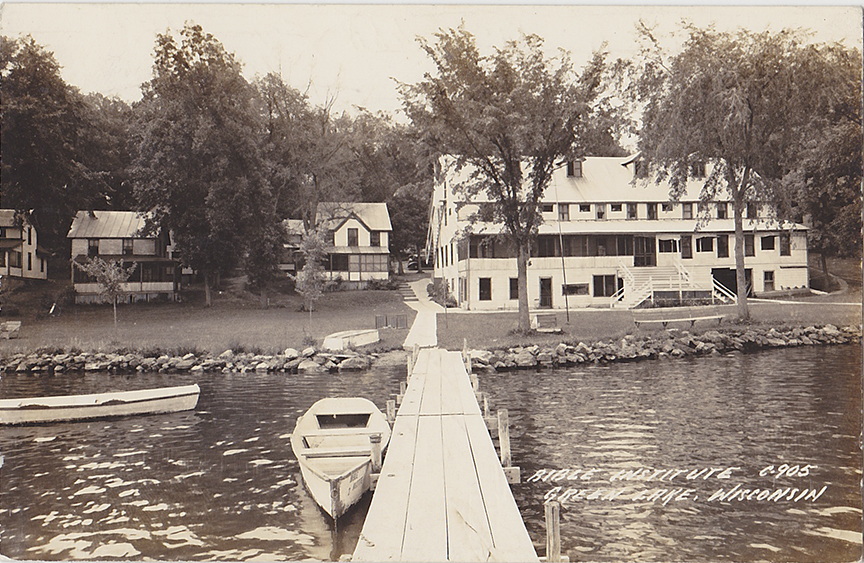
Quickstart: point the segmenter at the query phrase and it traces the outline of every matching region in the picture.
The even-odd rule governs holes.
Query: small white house
[[[25,279],[47,279],[47,264],[48,252],[38,245],[38,234],[35,228],[28,220],[26,213],[19,213],[11,209],[0,209],[0,275]]]
[[[326,232],[327,240],[332,246],[329,250],[325,268],[331,279],[339,278],[351,285],[361,287],[371,280],[386,280],[389,276],[389,240],[392,229],[387,203],[364,203],[352,202],[344,203],[328,202],[319,204],[316,216],[316,224]]]
[[[169,237],[161,233],[154,235],[145,233],[146,218],[143,214],[131,211],[79,211],[74,219],[67,236],[71,241],[73,262],[83,263],[89,257],[97,256],[108,261],[123,261],[126,265],[137,264],[132,276],[124,285],[128,301],[132,302],[159,299],[176,300],[179,287],[179,265],[168,253]],[[92,303],[101,301],[99,285],[85,273],[73,266],[72,271],[72,281],[76,294],[76,303]]]
[[[639,176],[637,158],[588,157],[582,161],[563,163],[556,170],[540,204],[543,220],[531,249],[528,271],[528,306],[539,309],[592,306],[633,308],[648,300],[663,301],[709,300],[731,302],[736,291],[733,209],[729,199],[703,202],[699,198],[704,180],[692,179],[679,201],[670,201],[669,186]],[[469,199],[456,187],[469,178],[470,170],[453,171],[450,158],[440,161],[431,209],[427,251],[434,257],[434,275],[438,283],[444,284],[462,308],[474,310],[517,310],[518,296],[516,253],[499,235],[503,225],[489,221],[483,207],[491,205],[483,192]],[[808,287],[806,226],[773,220],[767,206],[751,205],[744,217],[746,275],[751,292],[758,294]]]

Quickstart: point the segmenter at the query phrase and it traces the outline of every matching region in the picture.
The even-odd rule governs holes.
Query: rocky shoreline
[[[561,343],[554,347],[534,345],[530,346],[495,350],[471,350],[472,368],[476,371],[490,370],[499,371],[567,366],[589,363],[606,363],[705,355],[716,355],[733,351],[748,352],[764,349],[819,345],[834,345],[860,343],[863,329],[859,326],[840,328],[833,325],[784,328],[727,327],[698,334],[673,329],[649,335],[628,335],[618,341],[600,341],[589,344],[581,342],[575,345]]]
[[[617,341],[580,342],[574,345],[561,343],[554,347],[534,345],[525,347],[489,350],[471,350],[472,368],[478,371],[489,370],[500,371],[570,366],[588,363],[605,363],[719,354],[734,351],[749,352],[764,349],[819,345],[834,345],[860,343],[863,329],[859,326],[839,328],[833,325],[801,327],[726,327],[697,334],[686,331],[671,330],[645,335],[628,335]],[[218,355],[190,353],[182,356],[90,352],[84,353],[22,353],[0,359],[0,373],[40,374],[71,372],[104,372],[217,373],[278,372],[289,374],[361,371],[375,366],[404,364],[405,351],[363,354],[355,352],[329,353],[309,347],[301,351],[289,348],[277,355],[238,353],[228,350]]]

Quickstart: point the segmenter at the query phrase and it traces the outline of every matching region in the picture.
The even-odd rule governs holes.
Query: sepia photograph
[[[864,560],[864,375],[862,371],[863,7],[460,4],[45,3],[12,1],[0,10],[0,561],[309,561],[695,563],[848,563]]]

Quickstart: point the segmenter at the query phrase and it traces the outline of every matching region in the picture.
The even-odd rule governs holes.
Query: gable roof
[[[338,229],[350,217],[355,217],[371,231],[392,231],[389,213],[386,203],[344,202],[323,202],[318,205],[316,222],[328,229]]]
[[[145,226],[146,218],[143,213],[131,211],[94,211],[92,216],[87,210],[81,210],[76,214],[66,238],[151,238],[140,234]]]

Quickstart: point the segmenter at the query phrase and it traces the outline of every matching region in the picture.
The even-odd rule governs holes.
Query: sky
[[[336,97],[335,109],[355,112],[357,107],[397,114],[401,106],[394,79],[407,83],[417,82],[433,67],[417,43],[417,37],[431,38],[438,29],[456,27],[462,22],[475,37],[482,55],[525,32],[541,35],[550,54],[559,48],[569,51],[575,64],[580,68],[604,42],[612,58],[633,56],[637,51],[635,25],[640,19],[657,27],[658,35],[669,37],[684,18],[700,26],[714,25],[719,29],[732,31],[742,26],[754,31],[805,28],[812,30],[814,41],[840,41],[862,49],[862,10],[856,6],[822,7],[786,6],[743,7],[519,5],[401,4],[266,4],[46,3],[8,2],[0,7],[0,32],[13,38],[28,34],[54,54],[61,67],[64,80],[85,93],[98,92],[131,102],[140,99],[140,85],[151,78],[155,34],[181,30],[186,21],[197,23],[214,36],[243,63],[243,74],[250,80],[271,72],[280,73],[289,85],[308,92],[311,103],[321,104],[329,97]]]

